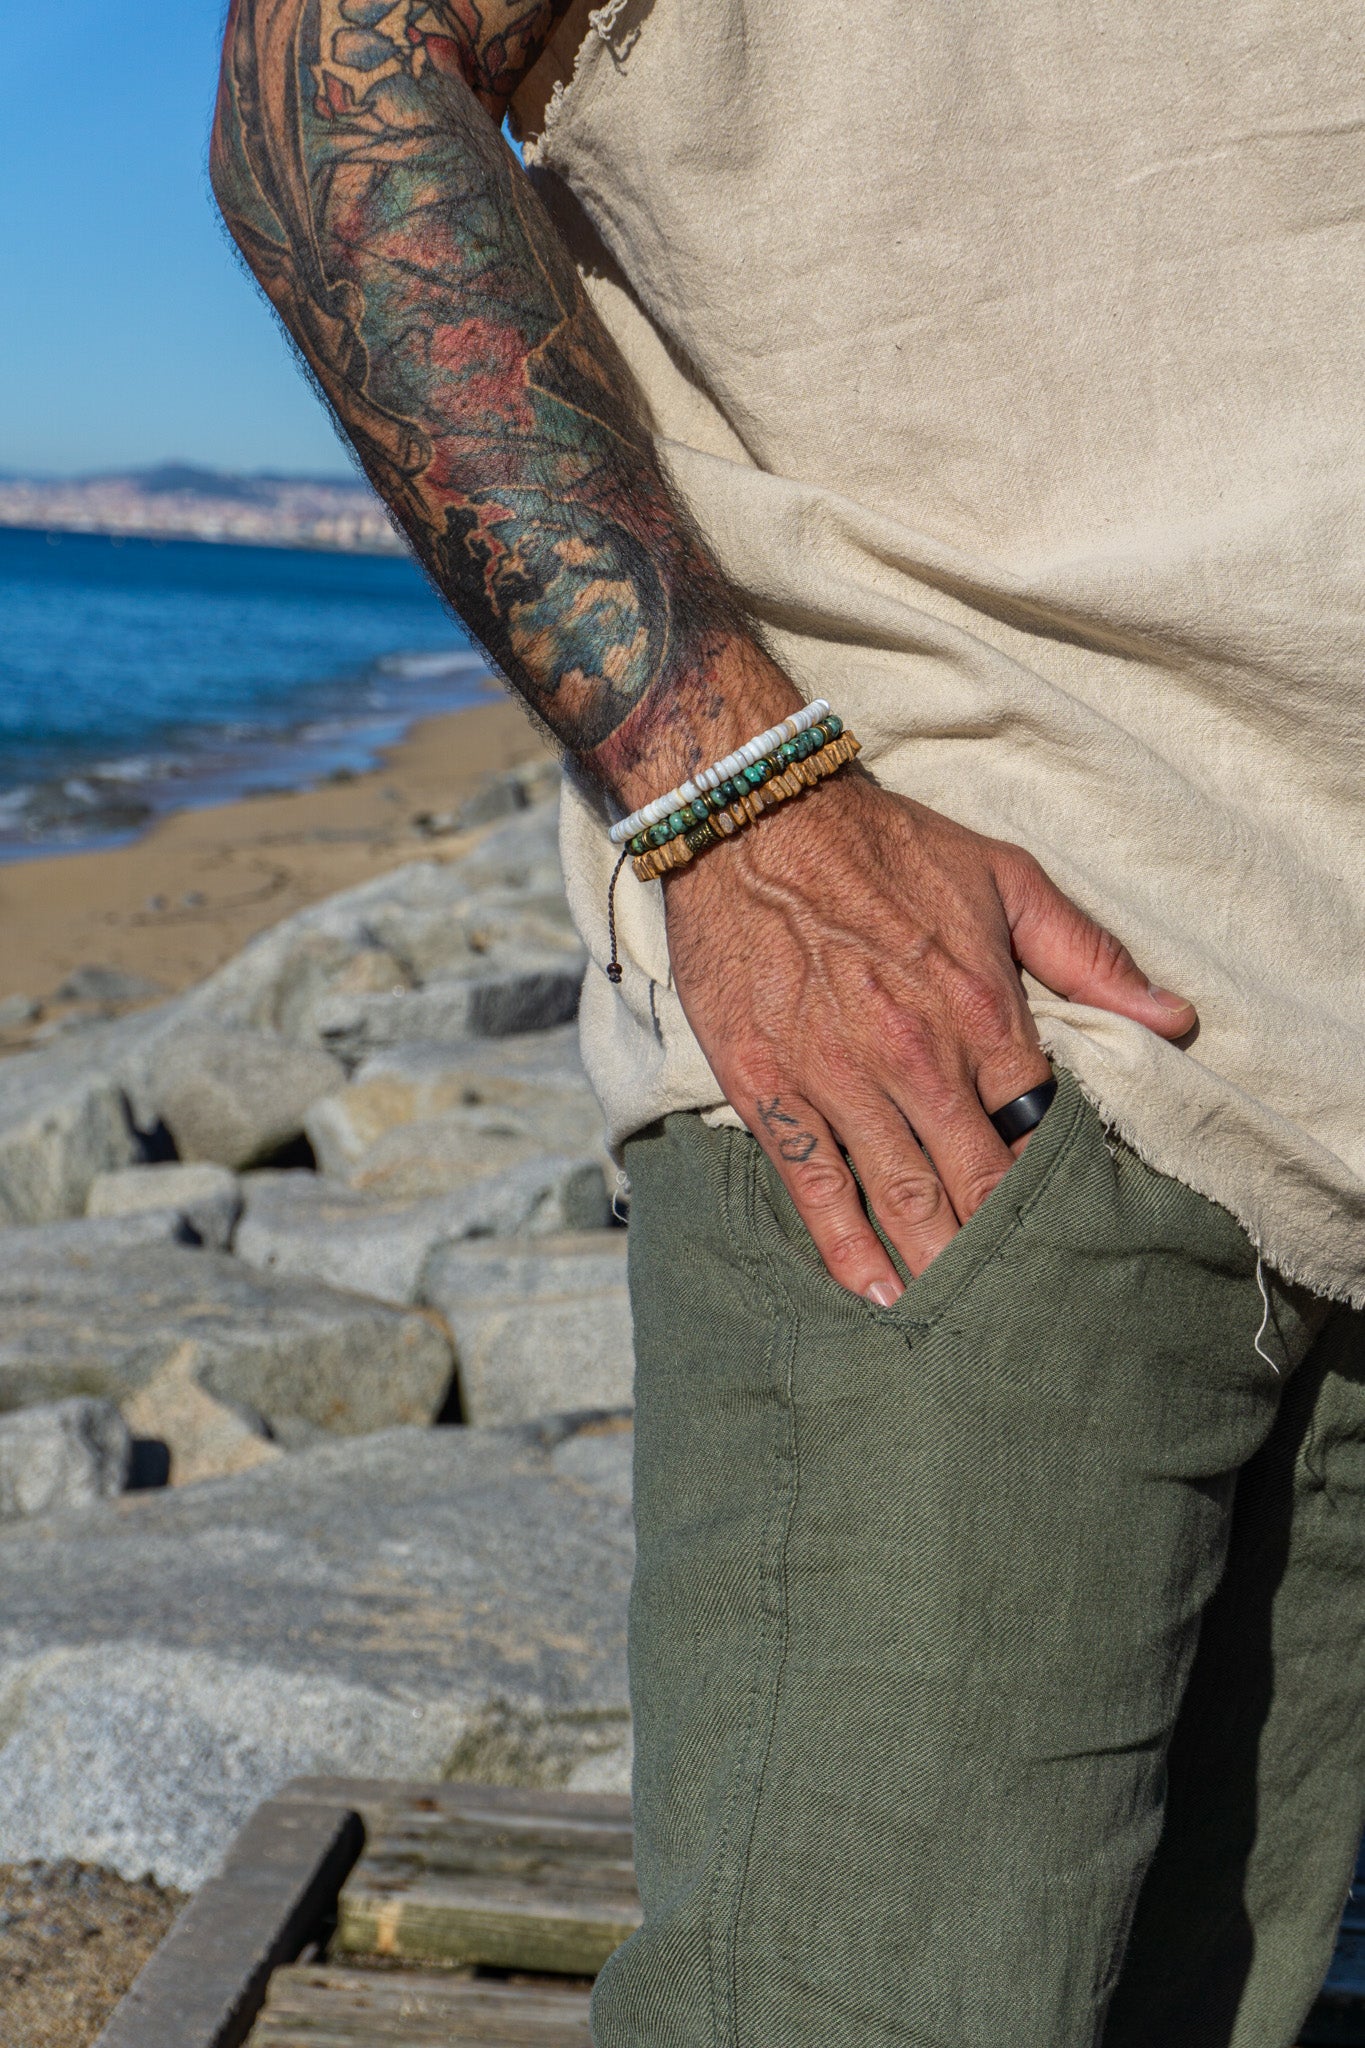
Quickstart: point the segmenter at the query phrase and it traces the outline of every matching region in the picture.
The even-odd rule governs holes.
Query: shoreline
[[[495,700],[419,719],[396,744],[383,750],[378,766],[304,789],[244,796],[220,805],[166,812],[132,841],[97,850],[41,853],[0,866],[0,1002],[21,996],[42,1005],[44,1017],[0,1031],[0,1050],[13,1051],[32,1041],[33,1029],[71,1006],[55,1000],[58,986],[79,966],[101,966],[150,984],[145,1000],[181,992],[241,950],[252,936],[300,908],[402,863],[438,854],[447,841],[422,830],[418,818],[452,812],[492,774],[548,756],[548,749],[514,701],[501,695]]]
[[[401,536],[395,534],[393,545],[362,545],[304,533],[296,536],[229,532],[209,532],[186,526],[129,525],[125,526],[42,523],[8,518],[0,510],[0,530],[59,539],[67,537],[108,540],[115,547],[127,541],[144,541],[153,545],[176,544],[331,554],[381,559],[411,555]]]

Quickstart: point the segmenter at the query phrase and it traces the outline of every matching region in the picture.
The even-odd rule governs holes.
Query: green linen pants
[[[636,1573],[631,1619],[637,1854],[645,1922],[598,1979],[592,2019],[599,2048],[1289,2048],[1324,1972],[1365,1812],[1365,1319],[1267,1279],[1266,1331],[1254,1250],[1232,1217],[1115,1144],[1068,1075],[1008,1179],[891,1310],[860,1303],[828,1279],[779,1181],[752,1140],[679,1114],[631,1142],[631,1279],[637,1330]]]

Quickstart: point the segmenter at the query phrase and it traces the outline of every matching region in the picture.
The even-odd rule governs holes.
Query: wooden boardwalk
[[[615,1948],[640,1924],[640,1908],[633,1867],[633,1840],[628,1800],[465,1786],[410,1790],[369,1809],[366,1848],[341,1893],[333,1950],[345,1954],[593,1977]]]
[[[589,2048],[588,2001],[591,1981],[606,1959],[640,1922],[628,1801],[623,1798],[534,1792],[469,1785],[406,1786],[319,1782],[320,1800],[342,1791],[365,1825],[365,1847],[340,1892],[326,1958],[275,1971],[249,2048],[464,2048],[464,2044],[504,2043],[504,2048]]]
[[[545,1983],[503,1983],[443,1973],[296,1965],[278,1971],[271,1980],[266,2005],[251,2034],[251,2048],[401,2048],[469,2048],[469,2044],[502,2044],[502,2048],[590,2048],[587,1989]]]
[[[457,1784],[410,1785],[378,1780],[298,1780],[256,1813],[224,1868],[191,1902],[100,2038],[97,2048],[493,2048],[587,2048],[591,1981],[610,1953],[640,1922],[628,1801],[622,1798]],[[1365,2048],[1365,1882],[1360,1882],[1348,1907],[1332,1973],[1302,2039],[1302,2048]],[[773,2048],[818,2048],[814,2042],[791,2042]]]

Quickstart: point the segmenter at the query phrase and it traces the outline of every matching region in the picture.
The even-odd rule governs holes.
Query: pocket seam
[[[938,1303],[918,1313],[915,1304],[917,1287],[935,1273],[932,1263],[891,1307],[879,1307],[840,1287],[818,1263],[807,1270],[768,1206],[772,1226],[771,1233],[760,1227],[757,1212],[762,1199],[758,1186],[758,1146],[751,1138],[746,1149],[746,1182],[751,1213],[746,1219],[753,1244],[757,1247],[759,1272],[769,1301],[781,1312],[797,1313],[794,1292],[784,1268],[791,1263],[802,1278],[827,1295],[829,1308],[853,1314],[873,1327],[901,1332],[930,1330],[993,1265],[1026,1220],[1080,1140],[1087,1119],[1098,1115],[1076,1083],[1076,1092],[1069,1123],[1035,1186],[1003,1215],[977,1258]],[[754,1271],[752,1256],[746,1256],[727,1215],[736,1250],[748,1270]],[[741,1133],[731,1133],[732,1140],[739,1142]]]
[[[897,1317],[898,1303],[889,1309],[874,1311],[899,1327],[911,1327],[921,1330],[932,1328],[966,1291],[977,1284],[997,1261],[1007,1245],[1024,1226],[1028,1215],[1048,1190],[1058,1172],[1079,1142],[1090,1105],[1078,1089],[1070,1127],[1061,1139],[1053,1156],[1035,1187],[1020,1201],[1013,1204],[1007,1220],[1003,1221],[993,1242],[980,1259],[975,1262],[932,1313],[918,1317],[908,1311]],[[910,1300],[914,1285],[901,1299]]]

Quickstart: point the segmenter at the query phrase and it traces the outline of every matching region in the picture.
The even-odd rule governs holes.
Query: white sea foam
[[[407,680],[437,680],[444,677],[488,672],[487,659],[475,652],[458,651],[450,653],[398,653],[382,657],[372,665],[377,672]]]

